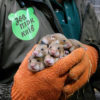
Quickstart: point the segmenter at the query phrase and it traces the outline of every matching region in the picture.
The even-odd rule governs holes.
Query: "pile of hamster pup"
[[[28,69],[32,72],[37,72],[42,70],[53,65],[56,62],[63,57],[67,56],[68,54],[77,48],[81,47],[81,44],[77,43],[79,44],[77,45],[71,42],[71,40],[67,39],[63,34],[59,33],[55,33],[52,35],[47,35],[45,36],[41,39],[32,53],[33,54],[29,57],[28,62]]]

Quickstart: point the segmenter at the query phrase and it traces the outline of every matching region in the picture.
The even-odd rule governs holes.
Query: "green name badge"
[[[36,35],[39,29],[39,21],[35,14],[34,13],[34,9],[33,8],[29,8],[26,10],[20,10],[15,13],[16,14],[11,13],[8,17],[9,20],[12,21],[12,30],[15,36],[20,39],[23,40],[29,40],[33,39]]]

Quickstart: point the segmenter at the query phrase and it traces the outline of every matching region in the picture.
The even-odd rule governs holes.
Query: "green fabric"
[[[52,6],[55,6],[55,12],[61,25],[63,31],[65,36],[68,38],[73,38],[79,40],[80,39],[80,35],[81,27],[79,14],[74,0],[70,1],[70,2],[66,0],[65,0],[63,5],[59,4],[56,0],[52,0],[52,1],[54,5]]]

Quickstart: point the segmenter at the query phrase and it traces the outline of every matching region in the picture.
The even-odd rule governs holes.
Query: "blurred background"
[[[92,3],[96,13],[99,20],[100,22],[100,0],[86,0],[86,4],[91,3]],[[100,99],[99,98],[99,100],[100,100]]]
[[[96,13],[98,19],[100,22],[100,0],[86,0],[86,6],[88,3],[92,3]],[[95,89],[96,100],[100,100],[100,92],[99,91]]]

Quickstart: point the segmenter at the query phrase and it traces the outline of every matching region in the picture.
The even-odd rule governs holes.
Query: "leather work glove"
[[[65,94],[66,98],[70,97],[73,93],[79,89],[88,82],[91,76],[92,75],[96,72],[98,57],[98,53],[96,49],[94,47],[83,44],[76,40],[71,40],[71,42],[78,44],[81,46],[85,48],[85,52],[83,57],[81,59],[69,72],[68,78],[73,79],[71,80],[75,80],[73,82],[67,83],[63,90]]]
[[[57,61],[54,65],[39,72],[34,73],[28,70],[28,59],[31,55],[34,48],[26,55],[26,56],[22,63],[21,64],[19,68],[14,77],[14,82],[12,87],[11,94],[12,100],[58,100],[60,96],[64,86],[64,83],[67,77],[67,74],[66,74],[72,66],[75,66],[79,61],[80,63],[81,57],[82,59],[85,52],[86,51],[82,48],[81,48],[72,52],[72,53],[65,57]]]

